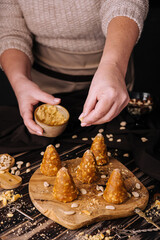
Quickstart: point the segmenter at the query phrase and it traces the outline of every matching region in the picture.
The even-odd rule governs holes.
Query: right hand
[[[43,129],[38,125],[37,125],[33,119],[33,113],[34,105],[38,104],[38,102],[49,103],[47,104],[55,105],[60,103],[61,101],[61,99],[60,98],[56,98],[53,96],[41,90],[35,83],[30,80],[26,78],[24,78],[19,80],[18,83],[15,88],[15,92],[18,102],[20,113],[23,119],[24,123],[28,130],[31,134],[42,135],[43,131]]]

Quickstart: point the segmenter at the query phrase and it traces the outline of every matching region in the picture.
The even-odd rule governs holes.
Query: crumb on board
[[[46,181],[44,181],[43,185],[44,183],[44,187],[49,187],[49,183]]]
[[[133,190],[132,195],[136,198],[140,197],[139,196],[139,193],[134,191]]]
[[[86,189],[82,188],[81,190],[80,188],[80,192],[84,195],[88,193],[87,192]]]
[[[82,210],[81,212],[89,216],[92,214],[90,211],[86,210]]]
[[[142,186],[138,183],[135,184],[136,189],[140,189],[141,187]]]

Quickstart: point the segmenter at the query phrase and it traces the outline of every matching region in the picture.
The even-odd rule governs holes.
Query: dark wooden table
[[[99,222],[82,228],[77,230],[69,230],[51,220],[44,216],[35,208],[30,199],[28,191],[28,185],[30,177],[39,166],[41,162],[42,158],[41,152],[46,149],[41,149],[14,156],[17,161],[22,161],[24,162],[21,169],[20,169],[23,182],[21,186],[14,190],[17,193],[22,194],[22,197],[15,202],[0,209],[0,239],[5,240],[9,239],[23,240],[27,239],[30,240],[51,239],[56,240],[65,239],[70,240],[83,239],[83,237],[78,238],[79,234],[86,235],[84,234],[94,235],[98,233],[98,231],[102,232],[107,237],[106,230],[111,229],[111,236],[115,236],[111,239],[156,239],[160,239],[160,232],[158,231],[135,233],[133,234],[125,231],[121,232],[120,229],[126,230],[155,229],[155,227],[142,218],[137,215],[121,219]],[[150,200],[147,209],[150,207],[154,200],[154,194],[160,191],[160,185],[158,181],[146,175],[136,166],[134,161],[131,156],[128,158],[124,158],[122,152],[116,149],[107,149],[112,152],[112,156],[116,157],[122,161],[122,163],[126,165],[128,169],[132,171],[141,182],[147,187],[150,194]],[[61,146],[57,149],[63,161],[77,157],[81,157],[85,150],[89,147],[84,140],[84,144],[78,145],[73,147],[71,146],[66,149],[61,150]],[[160,219],[158,214],[152,212],[154,222],[160,225]],[[30,172],[26,174],[26,163],[31,162]],[[15,210],[17,208],[29,216],[32,220]],[[14,217],[9,218],[6,214],[12,212]]]

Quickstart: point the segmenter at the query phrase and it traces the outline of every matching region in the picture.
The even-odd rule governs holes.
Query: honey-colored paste
[[[128,197],[128,194],[126,189],[124,183],[121,173],[119,169],[114,169],[111,174],[107,183],[106,186],[103,196],[103,197],[108,203],[119,204],[120,204],[126,201]]]
[[[83,183],[91,183],[97,180],[98,174],[96,167],[96,165],[94,157],[91,151],[89,150],[87,150],[83,155],[81,162],[77,169],[76,174],[76,178],[82,182]]]
[[[61,202],[65,202],[64,203],[73,201],[74,200],[78,197],[79,192],[74,182],[72,177],[69,173],[67,168],[63,167],[58,171],[56,178],[53,189],[53,194],[54,198]]]
[[[40,168],[41,173],[47,176],[56,176],[56,175],[58,171],[61,167],[61,163],[59,155],[53,145],[48,145],[46,149],[44,154]]]
[[[107,149],[104,139],[103,135],[100,133],[98,133],[95,137],[92,143],[91,147],[91,151],[92,151],[94,156],[96,160],[97,165],[104,165],[108,163],[109,162],[109,158],[107,154]]]
[[[60,112],[56,106],[48,105],[41,105],[38,109],[36,113],[37,116],[39,120],[40,121],[47,125],[53,126],[54,125],[61,125],[66,122],[66,119],[64,115]]]

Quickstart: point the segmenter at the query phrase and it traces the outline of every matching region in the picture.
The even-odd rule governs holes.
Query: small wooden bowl
[[[133,116],[137,116],[139,117],[143,115],[149,114],[153,109],[153,104],[154,106],[153,99],[150,93],[144,92],[131,92],[129,93],[130,97],[130,100],[127,107],[128,112]]]
[[[37,112],[40,106],[36,108],[34,112],[34,116],[35,120],[36,123],[43,128],[43,135],[41,136],[50,137],[56,137],[58,136],[66,129],[69,119],[70,116],[68,110],[60,105],[53,105],[54,108],[55,106],[59,112],[64,116],[65,120],[66,121],[62,124],[56,125],[48,125],[44,123],[41,121],[40,120],[37,115]],[[41,106],[46,105],[44,106],[51,107],[52,107],[52,105],[48,104],[42,104]]]

